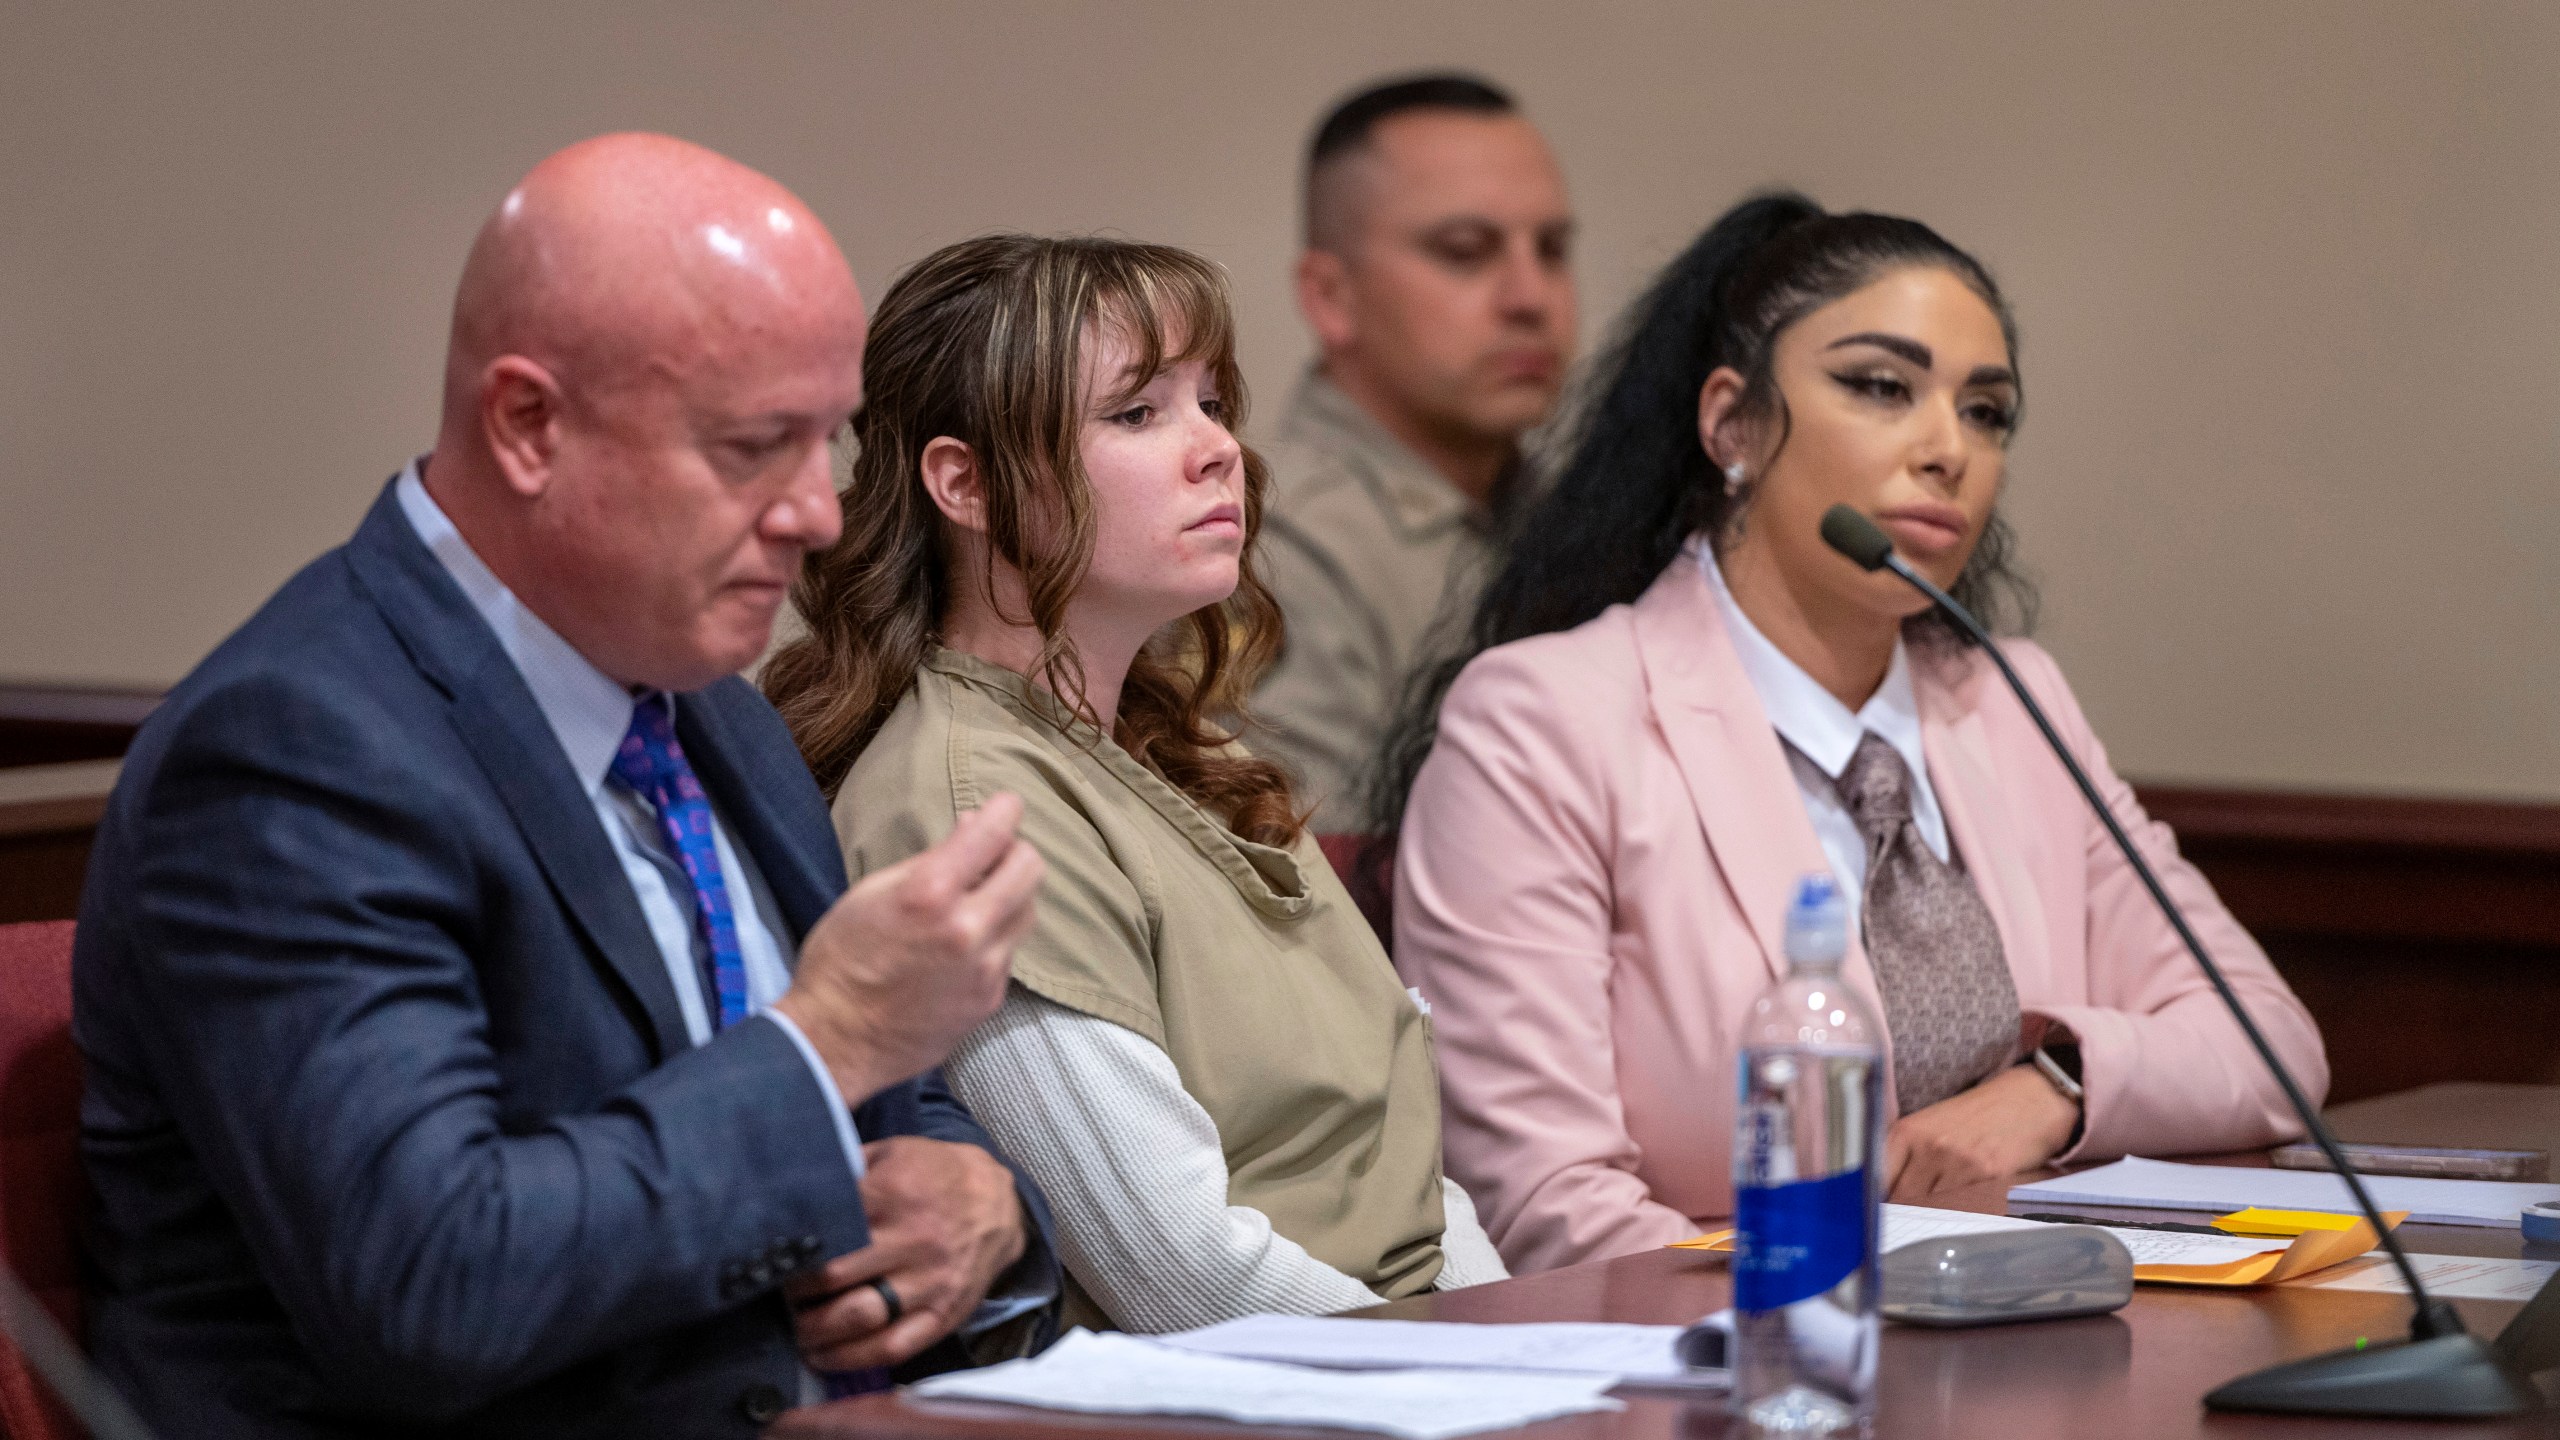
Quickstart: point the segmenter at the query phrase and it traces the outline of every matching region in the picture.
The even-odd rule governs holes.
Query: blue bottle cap
[[[2546,1243],[2560,1243],[2560,1201],[2536,1202],[2521,1213],[2521,1230],[2525,1239]]]
[[[1834,876],[1828,871],[1809,873],[1799,880],[1787,914],[1784,951],[1790,963],[1823,965],[1836,964],[1845,953],[1847,942],[1847,903]]]

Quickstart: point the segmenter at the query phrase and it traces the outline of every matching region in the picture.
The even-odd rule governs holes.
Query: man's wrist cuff
[[[850,1110],[831,1071],[797,1023],[779,1009],[767,1007],[759,1015],[781,1029],[803,1059],[824,1097],[834,1123],[835,1134],[851,1175],[858,1182],[864,1173],[861,1140],[853,1123]]]

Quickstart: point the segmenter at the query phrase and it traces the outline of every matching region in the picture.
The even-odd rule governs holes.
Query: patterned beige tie
[[[1936,857],[1912,820],[1911,778],[1904,760],[1890,743],[1868,731],[1835,785],[1867,844],[1867,871],[1861,908],[1862,936],[1884,1005],[1899,1107],[1905,1115],[1957,1094],[2013,1059],[2020,1031],[2020,1004],[1993,918],[1966,873]]]

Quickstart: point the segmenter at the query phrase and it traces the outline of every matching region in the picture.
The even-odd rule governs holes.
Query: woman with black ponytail
[[[1397,834],[1396,958],[1431,1004],[1442,1070],[1448,1161],[1516,1271],[1545,1268],[1669,1243],[1730,1211],[1735,1042],[1748,1004],[1782,970],[1783,911],[1799,875],[1832,872],[1859,917],[1843,976],[1886,1021],[1889,1061],[1887,1190],[1902,1199],[2068,1159],[2257,1146],[2295,1133],[2288,1106],[1991,668],[1892,576],[1864,572],[1821,542],[1819,516],[1845,502],[1882,525],[1907,561],[2002,629],[2022,629],[2033,609],[1996,506],[2023,393],[2008,306],[1984,266],[1918,221],[1825,211],[1799,194],[1750,198],[1703,234],[1635,305],[1579,412],[1573,452],[1484,595],[1465,651],[1423,682],[1381,761],[1371,803],[1379,832]],[[2255,945],[2115,774],[2053,660],[2030,641],[2002,643],[2294,1071],[2316,1096],[2327,1080],[2317,1028]]]

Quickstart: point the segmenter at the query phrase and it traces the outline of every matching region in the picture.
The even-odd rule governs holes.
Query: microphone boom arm
[[[1998,645],[1969,611],[1894,554],[1888,553],[1881,565],[1929,598],[1993,661],[2089,805],[2274,1077],[2312,1138],[2350,1190],[2360,1210],[2372,1225],[2417,1305],[2411,1332],[2418,1339],[2461,1332],[2464,1327],[2455,1311],[2428,1296],[2415,1269],[2334,1136],[2253,1019],[2115,815]]]
[[[2454,1307],[2428,1295],[2416,1269],[2337,1141],[2027,686],[1985,628],[1966,608],[1900,559],[1885,532],[1850,505],[1833,505],[1819,523],[1825,543],[1867,571],[1888,570],[1927,598],[1988,656],[2282,1090],[2289,1103],[2369,1221],[2413,1300],[2409,1342],[2364,1346],[2278,1365],[2226,1383],[2205,1397],[2207,1407],[2285,1413],[2367,1414],[2443,1418],[2517,1415],[2546,1408],[2543,1394],[2523,1372],[2529,1352],[2538,1355],[2549,1343],[2538,1325],[2492,1345],[2468,1333]],[[2527,1315],[2549,1313],[2546,1294]]]

